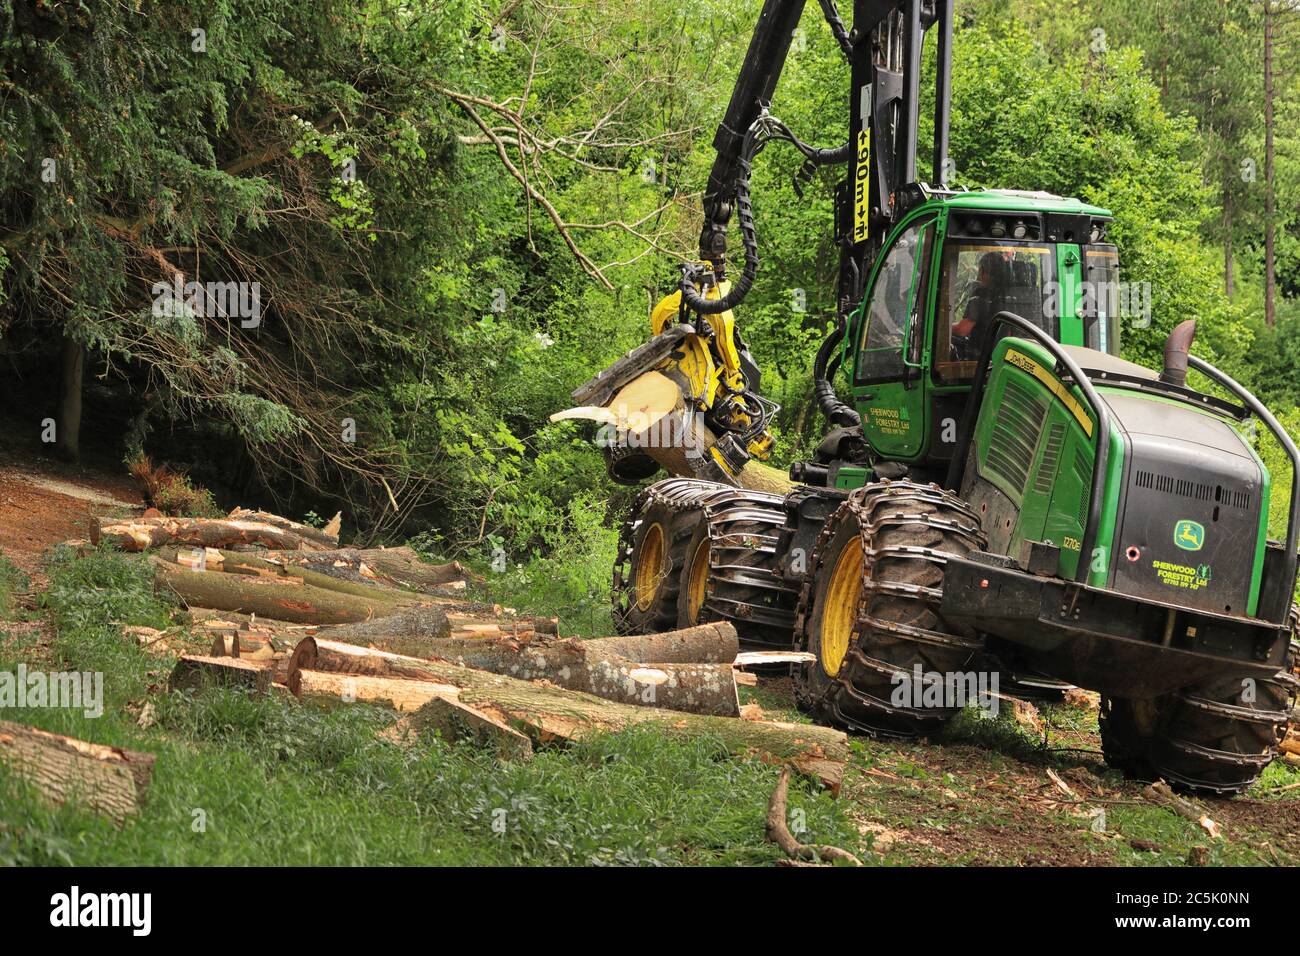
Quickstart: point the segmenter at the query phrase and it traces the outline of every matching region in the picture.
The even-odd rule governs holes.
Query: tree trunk
[[[1264,0],[1264,114],[1265,136],[1265,258],[1264,266],[1265,298],[1265,318],[1267,326],[1274,327],[1276,320],[1275,303],[1275,210],[1274,139],[1274,74],[1273,65],[1274,43],[1274,0]]]
[[[284,549],[304,548],[309,550],[318,546],[293,532],[261,522],[226,519],[153,517],[131,519],[91,518],[90,537],[93,545],[105,540],[127,551],[138,552],[167,545],[183,545],[208,548],[220,548],[235,545],[256,545]]]
[[[1229,301],[1235,297],[1235,269],[1233,239],[1233,218],[1228,203],[1225,192],[1223,222],[1224,238],[1223,244],[1224,264],[1225,291]]]
[[[732,663],[739,653],[739,642],[734,626],[728,622],[712,622],[678,630],[651,634],[597,638],[586,641],[592,652],[604,658],[617,657],[632,661],[662,663]]]
[[[80,448],[79,440],[82,415],[82,399],[85,353],[83,346],[65,334],[63,340],[59,414],[57,418],[56,449],[63,458],[75,462],[79,460]]]
[[[489,715],[448,698],[434,698],[379,735],[400,744],[409,743],[409,736],[419,736],[431,733],[450,742],[466,740],[494,751],[503,760],[521,760],[530,758],[533,753],[532,742],[527,736]]]
[[[260,511],[241,508],[235,508],[228,515],[229,519],[251,521],[270,524],[295,534],[304,539],[312,541],[324,548],[333,549],[339,546],[338,534],[293,521],[276,514]]]
[[[299,643],[289,662],[290,684],[294,673],[302,669],[404,679],[443,681],[446,662],[531,681],[543,680],[556,686],[638,706],[658,707],[692,713],[738,717],[740,712],[733,672],[729,664],[675,663],[648,665],[617,659],[600,659],[586,650],[590,643],[568,638],[547,645],[539,642],[524,644],[508,639],[446,640],[434,642],[433,654],[437,661],[424,660],[309,636]]]
[[[420,603],[421,596],[411,592],[388,587],[374,582],[359,583],[310,570],[299,565],[278,560],[271,560],[259,554],[205,547],[205,570],[271,578],[292,579],[324,589],[384,602],[413,606]],[[162,548],[157,556],[167,561],[176,561],[183,556],[182,552],[169,548]]]
[[[819,780],[838,793],[848,752],[847,736],[842,732],[814,725],[741,720],[635,706],[604,700],[589,694],[561,689],[446,663],[428,662],[445,682],[401,680],[300,670],[290,674],[290,688],[298,697],[350,701],[363,700],[386,703],[398,710],[413,710],[435,698],[449,699],[525,732],[537,744],[558,741],[576,741],[594,733],[613,733],[635,725],[649,725],[665,736],[682,739],[709,736],[720,740],[733,755],[756,756],[774,763],[789,763],[797,770]]]
[[[381,704],[403,713],[416,711],[425,704],[441,696],[453,701],[457,698],[458,688],[453,685],[426,681],[377,677],[348,673],[304,670],[290,670],[288,685],[292,693],[300,698],[325,703],[353,703],[358,701]]]
[[[290,579],[279,580],[205,571],[193,571],[155,560],[155,586],[160,590],[167,588],[189,605],[255,614],[293,623],[306,624],[328,624],[367,621],[403,610],[405,605],[326,590]]]
[[[394,614],[370,621],[331,627],[321,632],[320,636],[353,644],[366,645],[414,657],[425,657],[431,654],[431,642],[447,638],[496,638],[507,637],[517,640],[531,640],[537,637],[555,636],[557,626],[555,618],[517,617],[498,606],[446,602],[430,606],[404,607]]]
[[[177,661],[169,680],[169,690],[199,690],[208,686],[242,687],[260,694],[269,691],[273,676],[272,670],[266,665],[231,657],[184,655]]]
[[[79,799],[91,808],[120,822],[138,812],[150,782],[155,759],[154,755],[83,741],[6,721],[0,721],[0,761],[57,804]]]
[[[266,556],[339,578],[359,582],[378,580],[420,590],[441,587],[452,583],[474,580],[475,576],[458,562],[432,564],[422,561],[413,549],[406,547],[391,548],[355,549],[336,549],[305,554],[301,552],[273,553]],[[368,577],[366,571],[373,572]]]

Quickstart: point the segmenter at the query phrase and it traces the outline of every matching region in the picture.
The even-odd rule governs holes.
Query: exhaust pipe
[[[1194,318],[1181,323],[1174,328],[1168,337],[1164,348],[1163,369],[1159,377],[1162,382],[1180,387],[1185,386],[1188,369],[1188,357],[1195,334],[1197,322]]]

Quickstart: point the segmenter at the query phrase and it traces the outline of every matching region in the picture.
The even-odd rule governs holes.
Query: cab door
[[[862,309],[853,391],[867,441],[880,456],[893,459],[911,459],[923,452],[926,443],[927,415],[924,380],[906,354],[910,342],[918,341],[924,330],[925,307],[937,220],[930,216],[906,225],[894,238],[874,272]]]

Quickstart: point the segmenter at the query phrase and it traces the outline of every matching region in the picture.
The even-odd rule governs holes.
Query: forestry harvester
[[[833,0],[818,0],[850,72],[847,143],[823,150],[802,142],[768,111],[805,0],[766,0],[725,117],[714,140],[717,156],[706,189],[699,261],[684,268],[679,290],[653,310],[651,339],[573,394],[580,407],[556,415],[605,423],[607,464],[614,479],[637,484],[663,467],[673,476],[644,488],[625,524],[614,574],[615,618],[626,632],[656,631],[712,619],[730,619],[750,645],[802,649],[814,660],[795,669],[798,704],[824,722],[875,735],[914,736],[935,732],[957,709],[950,700],[903,699],[894,691],[917,673],[944,679],[982,667],[1028,684],[1064,682],[1099,691],[1105,760],[1133,775],[1214,794],[1245,789],[1277,754],[1297,689],[1292,670],[1300,481],[1291,484],[1284,543],[1266,535],[1273,478],[1247,436],[1261,422],[1298,468],[1300,453],[1271,413],[1244,387],[1190,352],[1195,321],[1174,328],[1158,372],[1121,359],[1119,320],[1107,291],[1119,281],[1107,210],[1040,192],[947,187],[953,0],[853,0],[853,28],[844,27]],[[790,142],[815,166],[846,167],[837,195],[838,322],[814,358],[815,394],[830,427],[812,459],[781,473],[760,463],[771,451],[773,404],[759,396],[759,372],[736,330],[733,311],[756,280],[758,256],[749,187],[751,160],[772,139]],[[936,40],[932,183],[918,182],[916,163],[922,46],[927,33]],[[728,280],[727,229],[734,219],[743,243],[743,263],[735,282]],[[1218,387],[1213,396],[1188,385],[1189,367]]]

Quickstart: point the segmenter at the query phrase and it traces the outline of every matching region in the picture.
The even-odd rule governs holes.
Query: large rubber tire
[[[649,486],[636,499],[623,526],[613,570],[612,607],[615,628],[621,634],[653,633],[687,626],[684,598],[691,541],[704,523],[703,504],[711,494],[728,486],[693,479],[671,478]]]
[[[782,496],[743,489],[735,489],[711,495],[704,509],[706,521],[697,529],[689,547],[686,608],[689,618],[683,626],[709,620],[728,621],[735,627],[741,643],[747,647],[790,649],[794,642],[794,617],[799,594],[798,587],[787,583],[778,570],[778,543],[785,520]],[[701,561],[707,576],[700,579]]]
[[[1229,796],[1248,788],[1278,754],[1296,698],[1297,683],[1293,672],[1296,650],[1293,642],[1288,667],[1271,680],[1249,683],[1230,673],[1205,684],[1156,699],[1142,701],[1102,697],[1099,721],[1103,754],[1107,763],[1137,780],[1163,779],[1179,790]]]
[[[829,520],[818,539],[795,619],[803,647],[817,659],[796,670],[796,701],[822,722],[876,736],[909,737],[931,734],[956,713],[956,708],[897,706],[890,701],[901,675],[910,678],[918,664],[925,674],[962,672],[982,650],[982,642],[972,633],[962,633],[939,617],[944,567],[949,556],[963,556],[986,545],[977,516],[960,499],[936,486],[901,481],[876,483],[854,491]]]

